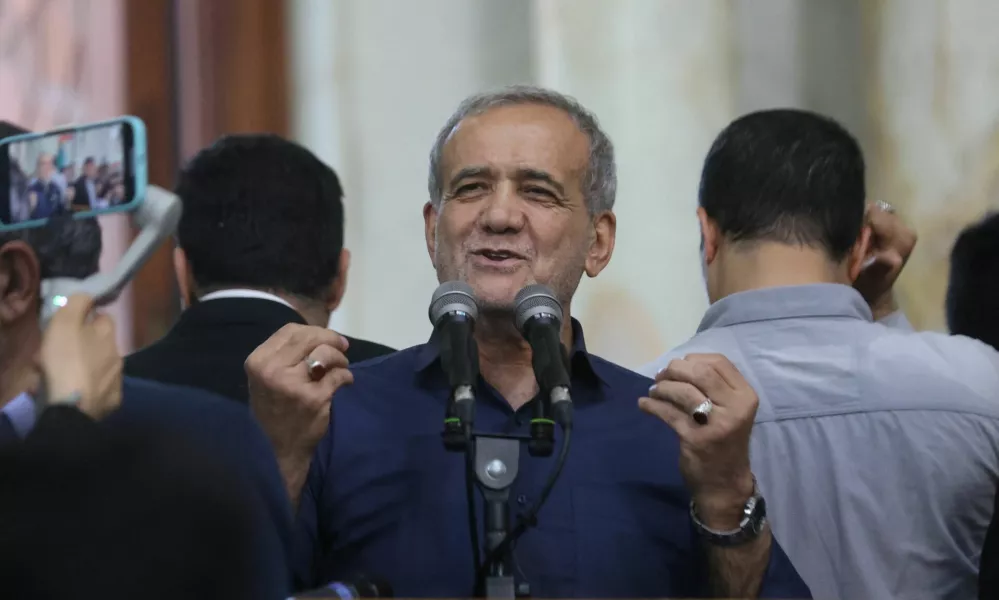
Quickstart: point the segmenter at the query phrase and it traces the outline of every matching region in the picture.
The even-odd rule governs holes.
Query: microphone
[[[320,588],[296,595],[287,600],[295,600],[301,598],[336,598],[342,600],[352,600],[358,598],[393,598],[394,594],[391,586],[385,581],[380,578],[369,576],[358,576],[350,582],[332,582]]]
[[[474,322],[478,315],[478,310],[472,289],[467,283],[456,281],[442,283],[433,294],[429,310],[429,318],[433,325],[439,346],[442,367],[448,378],[449,385],[452,390],[445,419],[444,444],[450,450],[461,450],[466,443],[474,421],[474,387],[479,373],[478,350],[473,336]]]
[[[532,348],[532,365],[543,396],[541,404],[548,400],[556,423],[565,428],[571,425],[572,407],[567,355],[561,341],[560,336],[563,314],[561,306],[554,294],[548,287],[535,283],[524,288],[515,297],[515,321],[517,328]],[[536,418],[532,422],[532,438],[535,430],[535,421],[538,421],[539,436],[545,425],[551,430],[551,422],[546,424]],[[541,409],[535,406],[536,416]]]

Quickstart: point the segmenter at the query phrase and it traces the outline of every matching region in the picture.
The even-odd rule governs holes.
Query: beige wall
[[[947,254],[956,230],[999,200],[999,35],[999,2],[988,0],[574,0],[425,0],[415,3],[376,0],[291,0],[299,82],[293,98],[297,137],[316,148],[342,174],[347,192],[347,242],[356,257],[345,305],[332,322],[339,330],[403,347],[420,342],[430,333],[424,307],[436,283],[423,243],[420,208],[426,200],[426,158],[436,130],[464,95],[508,83],[534,81],[573,94],[597,113],[619,149],[619,240],[611,266],[597,279],[584,281],[573,307],[587,329],[590,347],[632,368],[685,340],[695,329],[706,304],[698,261],[696,223],[693,217],[700,164],[712,138],[728,120],[753,109],[794,105],[831,114],[855,132],[868,153],[871,196],[892,202],[918,229],[922,240],[901,285],[904,306],[918,327],[941,328]]]

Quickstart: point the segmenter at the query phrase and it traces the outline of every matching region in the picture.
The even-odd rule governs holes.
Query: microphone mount
[[[140,232],[112,270],[92,275],[84,279],[62,278],[45,279],[41,283],[41,296],[40,327],[44,331],[54,314],[65,305],[69,296],[80,293],[93,297],[95,306],[104,306],[116,300],[121,292],[162,243],[175,232],[182,213],[182,203],[176,195],[153,184],[146,187],[146,196],[131,213],[133,222],[140,228]],[[43,384],[35,399],[42,407],[47,403],[46,392]]]

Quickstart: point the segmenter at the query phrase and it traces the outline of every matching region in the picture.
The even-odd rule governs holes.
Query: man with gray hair
[[[561,336],[572,391],[576,437],[562,475],[538,513],[554,458],[521,460],[509,508],[533,528],[514,543],[510,568],[518,590],[540,597],[809,597],[808,590],[772,537],[749,464],[748,445],[757,398],[730,362],[716,355],[689,356],[658,383],[587,353],[580,324],[570,318],[572,298],[583,274],[594,278],[609,264],[614,246],[616,176],[612,144],[591,113],[567,96],[534,87],[515,87],[466,99],[442,129],[430,154],[429,201],[423,208],[426,248],[441,282],[462,281],[473,289],[479,312],[474,332],[481,375],[476,382],[476,431],[527,436],[535,405],[543,401],[532,367],[532,352],[514,322],[515,296],[526,286],[540,283],[552,288],[564,311]],[[363,572],[383,575],[399,597],[463,597],[484,592],[479,546],[468,552],[480,524],[466,522],[465,461],[445,450],[439,436],[450,391],[437,340],[348,368],[343,338],[326,329],[289,325],[260,346],[247,360],[252,409],[272,440],[290,497],[297,506],[300,538],[294,569],[299,587],[308,588]],[[697,412],[708,394],[714,403],[710,418]]]

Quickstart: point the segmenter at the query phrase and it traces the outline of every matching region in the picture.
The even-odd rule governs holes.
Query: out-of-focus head
[[[54,159],[53,155],[49,153],[42,153],[37,157],[36,172],[36,176],[41,180],[47,182],[50,180],[55,170]]]
[[[52,217],[43,227],[0,233],[0,393],[17,386],[21,374],[19,369],[34,356],[39,344],[40,289],[42,279],[62,277],[82,279],[98,272],[102,244],[100,227],[96,219],[75,219],[68,215]]]
[[[260,597],[254,570],[255,517],[245,498],[243,480],[198,446],[190,446],[185,439],[132,424],[74,437],[72,454],[61,444],[16,444],[0,449],[0,514],[6,515],[0,542],[0,580],[4,585],[4,597],[43,600],[66,598],[137,599],[233,600]]]
[[[999,211],[966,228],[957,237],[950,256],[950,273],[946,299],[946,317],[951,333],[975,338],[999,350]]]
[[[554,91],[528,86],[518,86],[467,98],[441,129],[430,155],[429,182],[430,202],[424,206],[426,244],[440,281],[461,280],[471,284],[483,312],[511,312],[516,293],[527,284],[540,283],[552,288],[567,308],[584,272],[593,278],[608,264],[614,248],[616,221],[613,212],[616,192],[616,169],[612,143],[590,112],[572,99]]]
[[[701,225],[702,243],[709,296],[716,300],[718,258],[728,253],[753,252],[768,243],[823,255],[850,282],[857,277],[866,254],[869,233],[864,225],[865,203],[865,165],[860,145],[847,130],[830,118],[802,110],[779,109],[754,112],[735,120],[718,135],[705,160],[700,183],[698,216]]]
[[[350,255],[343,247],[344,231],[343,192],[335,172],[302,146],[272,134],[224,136],[197,154],[182,170],[176,191],[184,206],[177,233],[178,245],[174,260],[182,295],[187,302],[212,291],[230,288],[250,288],[293,296],[301,302],[317,306],[329,316],[343,298]]]
[[[97,166],[95,161],[93,157],[89,157],[84,160],[83,166],[83,174],[89,179],[94,179],[97,174]]]

